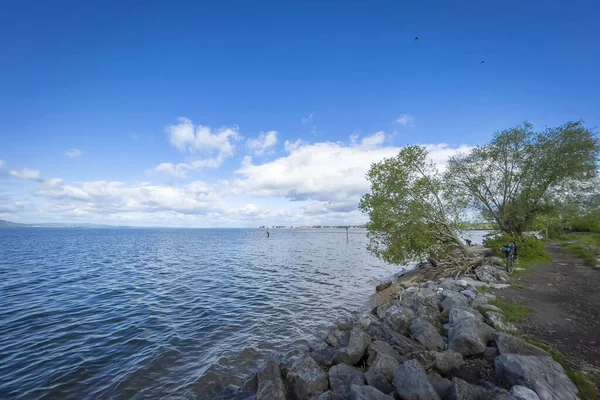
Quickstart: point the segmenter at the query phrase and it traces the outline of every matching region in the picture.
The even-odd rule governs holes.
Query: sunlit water
[[[335,319],[365,307],[376,283],[398,272],[402,268],[382,263],[366,251],[366,231],[352,229],[347,242],[345,230],[272,230],[270,238],[261,230],[157,230],[9,229],[0,231],[0,398],[20,399],[51,398],[216,398],[229,385],[239,385],[264,358],[301,340],[315,341]]]

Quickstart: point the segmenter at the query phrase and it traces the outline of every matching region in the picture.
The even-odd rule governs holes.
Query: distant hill
[[[15,223],[10,221],[4,220],[0,220],[0,229],[13,228],[86,228],[90,229],[109,228],[131,228],[129,227],[118,226],[104,225],[93,224],[87,223],[74,224],[66,223],[43,223],[31,224]]]

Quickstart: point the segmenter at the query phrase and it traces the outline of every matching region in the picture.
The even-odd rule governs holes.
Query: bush
[[[491,248],[499,257],[504,257],[504,255],[500,250],[501,246],[508,244],[511,240],[516,243],[518,250],[518,258],[521,266],[526,266],[529,264],[537,262],[551,260],[545,249],[545,242],[532,237],[526,237],[521,239],[505,234],[492,233],[487,235],[484,239],[484,246]]]

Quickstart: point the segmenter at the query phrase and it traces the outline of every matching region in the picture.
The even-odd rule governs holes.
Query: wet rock
[[[451,371],[462,366],[464,361],[462,356],[460,353],[450,350],[442,352],[428,351],[410,354],[408,357],[412,359],[416,359],[427,371],[433,368],[445,375],[449,375]]]
[[[350,399],[350,385],[364,385],[365,379],[364,375],[361,369],[350,366],[346,364],[337,364],[329,370],[329,382],[331,390],[338,398],[343,400]]]
[[[341,318],[336,321],[336,324],[339,330],[344,331],[348,331],[352,329],[353,325],[353,321],[350,319],[346,317],[342,318]]]
[[[281,372],[284,378],[286,376],[288,371],[296,360],[304,355],[302,351],[298,349],[294,349],[286,353],[282,358],[278,365]]]
[[[258,380],[257,373],[253,373],[242,385],[239,389],[238,391],[242,393],[256,393],[258,389]]]
[[[344,333],[339,330],[338,330],[331,332],[326,336],[325,341],[328,345],[335,348],[339,348],[342,344],[344,336]]]
[[[449,317],[450,321],[450,327],[448,335],[449,341],[449,349],[459,352],[464,356],[476,355],[485,352],[487,341],[493,339],[494,330],[488,325],[480,321],[473,312],[460,309],[453,309],[450,313]]]
[[[394,381],[397,393],[402,400],[440,400],[439,396],[430,382],[424,369],[417,360],[408,360],[398,367],[396,369],[394,373]]]
[[[392,281],[389,281],[381,283],[376,286],[376,291],[379,292],[384,290],[388,288],[392,285]]]
[[[264,368],[257,373],[258,386],[257,391],[257,400],[286,400],[285,389],[279,368],[275,360],[271,359],[267,363]]]
[[[308,400],[325,392],[329,386],[327,374],[322,371],[314,360],[311,357],[305,356],[296,360],[288,372],[286,379],[289,390],[295,399],[300,400]]]
[[[403,362],[405,359],[390,345],[386,342],[378,340],[375,340],[368,346],[367,351],[368,358],[367,361],[367,365],[370,366],[373,364],[378,354],[386,355],[395,359],[400,362]]]
[[[333,359],[334,364],[345,363],[345,364],[354,365],[361,359],[364,354],[366,349],[371,342],[371,338],[363,330],[354,327],[350,333],[348,345],[339,349],[336,353]]]
[[[538,347],[528,343],[512,335],[501,333],[495,333],[494,338],[500,355],[509,354],[530,355],[544,357],[551,357],[551,355],[547,352]]]
[[[372,315],[368,314],[363,314],[356,319],[353,324],[353,328],[357,328],[362,330],[364,331],[368,330],[369,327],[373,321]]]
[[[338,397],[331,391],[327,391],[319,396],[317,399],[318,400],[338,400]]]
[[[536,393],[532,390],[524,386],[516,385],[511,388],[510,392],[513,397],[517,400],[540,400],[540,399]]]
[[[394,305],[386,311],[385,321],[397,332],[404,335],[407,334],[409,328],[412,320],[415,316],[415,313],[410,308]]]
[[[389,393],[393,391],[392,383],[395,369],[399,366],[400,362],[395,358],[379,352],[376,356],[374,361],[365,374],[366,381],[370,385],[385,393]]]
[[[401,355],[405,355],[414,352],[427,350],[424,346],[414,340],[407,337],[396,332],[385,323],[379,324],[376,323],[371,325],[368,331],[369,335],[375,339],[387,342],[392,345],[395,350]]]
[[[336,349],[328,346],[325,346],[314,349],[309,354],[310,357],[317,362],[317,364],[323,367],[328,368],[332,366],[334,357],[337,351]]]
[[[449,389],[452,385],[451,381],[441,376],[435,372],[429,372],[428,375],[428,379],[431,384],[440,398],[445,398],[447,393]]]
[[[363,386],[351,385],[350,389],[351,395],[350,400],[393,400],[393,397],[386,395],[380,391],[375,388],[368,386]]]
[[[489,325],[498,330],[509,332],[513,332],[517,330],[516,326],[509,322],[506,322],[503,315],[497,312],[491,311],[484,312],[485,322]]]
[[[530,356],[514,354],[504,354],[496,358],[495,365],[496,373],[500,376],[504,377],[511,385],[520,385],[534,390],[541,400],[576,400],[578,391],[575,385],[571,382],[562,366],[549,357]]]
[[[416,318],[412,321],[410,329],[412,337],[424,346],[429,350],[445,350],[445,345],[444,340],[438,331],[432,324],[427,321],[420,318]]]

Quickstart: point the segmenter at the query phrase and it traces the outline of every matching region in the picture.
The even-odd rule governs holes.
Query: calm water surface
[[[239,385],[252,369],[273,351],[283,350],[296,341],[317,339],[331,322],[365,306],[375,283],[399,271],[399,266],[387,265],[366,252],[366,231],[352,229],[347,243],[345,230],[272,230],[268,240],[263,230],[199,230],[7,229],[0,232],[0,398],[21,399],[52,398],[214,398],[229,385]]]

